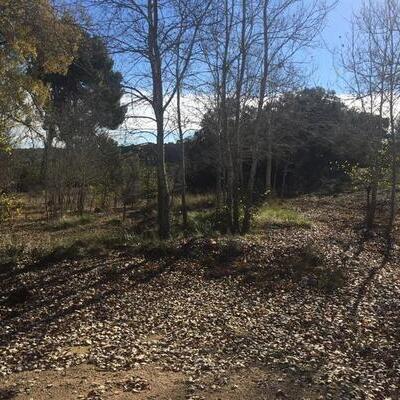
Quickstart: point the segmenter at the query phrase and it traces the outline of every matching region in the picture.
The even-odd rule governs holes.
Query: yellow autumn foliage
[[[9,129],[16,122],[30,116],[33,106],[43,106],[48,98],[48,89],[39,78],[42,73],[66,73],[76,54],[79,42],[79,31],[69,16],[58,16],[48,0],[0,0],[0,133],[3,137],[2,142],[4,143],[4,132]]]

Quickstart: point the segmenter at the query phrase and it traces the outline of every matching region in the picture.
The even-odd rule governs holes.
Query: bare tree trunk
[[[389,255],[391,251],[393,243],[392,233],[396,215],[397,207],[396,195],[397,185],[397,156],[396,129],[395,125],[396,123],[394,115],[394,80],[393,71],[391,71],[391,77],[390,75],[391,84],[391,88],[389,108],[390,120],[391,128],[390,126],[391,137],[391,141],[390,145],[391,149],[391,188],[390,201],[389,220],[387,226],[387,254]],[[391,36],[392,41],[394,36]]]
[[[181,199],[182,211],[182,215],[183,227],[186,228],[188,223],[188,214],[186,202],[186,170],[185,151],[185,147],[183,139],[183,135],[179,135],[181,136],[181,158],[182,158],[181,162],[182,178]]]
[[[157,136],[157,182],[158,194],[157,198],[158,206],[158,220],[159,234],[160,238],[165,239],[169,238],[170,234],[170,196],[168,186],[167,175],[165,161],[164,134],[163,124],[161,115],[157,120],[158,131]]]
[[[216,213],[219,215],[221,212],[222,198],[222,156],[221,143],[220,136],[218,133],[218,155],[216,177]]]
[[[268,130],[267,135],[267,149],[266,158],[267,156],[266,163],[266,175],[265,190],[265,194],[269,196],[271,195],[272,191],[272,136],[270,130],[270,126],[266,129]]]
[[[397,3],[388,2],[388,28],[390,41],[389,46],[389,102],[390,137],[391,157],[391,189],[390,202],[389,219],[387,227],[387,255],[389,255],[392,249],[393,241],[392,234],[396,216],[397,206],[396,192],[397,186],[397,145],[396,137],[397,123],[395,115],[395,106],[398,84],[398,77],[400,69],[400,62],[398,56],[398,43],[394,43],[399,39],[395,36],[398,31],[400,14],[400,8],[394,4]]]
[[[181,204],[182,216],[183,228],[185,229],[187,228],[188,220],[186,200],[186,168],[185,151],[185,147],[183,131],[182,127],[181,104],[181,83],[182,82],[178,81],[176,94],[177,98],[177,117],[179,137],[180,142],[181,162]],[[177,76],[179,76],[179,50],[178,48],[177,63]]]
[[[277,183],[277,179],[278,165],[278,161],[279,160],[275,159],[275,167],[273,176],[272,191],[275,195],[276,191],[277,187],[276,188]]]
[[[280,197],[283,198],[285,194],[286,184],[286,180],[288,171],[288,167],[287,163],[285,163],[282,178],[281,193]]]
[[[367,205],[366,227],[369,232],[373,227],[375,219],[377,200],[377,191],[378,187],[377,182],[374,182],[368,192]]]
[[[46,133],[46,139],[44,143],[43,156],[42,158],[40,174],[41,174],[41,179],[44,185],[44,189],[45,207],[47,218],[49,218],[48,206],[49,194],[49,162],[51,155],[52,146],[55,135],[54,127],[52,125]]]
[[[391,186],[390,204],[389,219],[387,229],[388,249],[388,253],[391,250],[393,243],[392,233],[396,216],[397,210],[397,201],[396,197],[397,183],[398,178],[397,175],[397,153],[395,147],[395,137],[391,138],[394,142],[392,145],[394,148],[392,151],[392,162],[391,169],[392,167]]]
[[[152,104],[156,121],[157,129],[157,182],[158,194],[157,198],[158,206],[158,229],[160,238],[165,239],[170,237],[170,199],[165,161],[164,134],[164,116],[163,93],[163,89],[161,65],[161,56],[158,44],[158,15],[159,9],[158,0],[148,0],[149,29],[148,33],[149,57],[151,66],[153,86],[153,99]]]
[[[228,229],[231,233],[233,230],[233,195],[234,173],[233,169],[232,146],[230,134],[228,127],[228,116],[227,93],[228,75],[230,68],[230,63],[228,62],[229,50],[231,35],[233,7],[229,10],[228,0],[225,0],[224,5],[225,3],[225,29],[224,46],[222,66],[221,77],[221,120],[222,136],[225,146],[225,153],[226,163],[225,163],[227,183],[226,190],[226,195],[227,217]]]
[[[260,84],[256,118],[255,127],[254,143],[252,143],[251,156],[252,156],[250,174],[248,182],[246,199],[245,200],[244,214],[242,228],[242,233],[246,233],[250,230],[252,209],[253,207],[253,196],[255,180],[259,159],[258,150],[258,141],[262,127],[262,116],[267,85],[267,80],[269,73],[269,43],[268,20],[268,16],[267,9],[268,11],[269,0],[263,0],[263,8],[262,12],[263,16],[263,49],[262,70],[262,74]]]
[[[240,220],[239,222],[240,214],[240,199],[241,177],[241,153],[240,138],[241,116],[241,99],[246,67],[247,55],[248,48],[246,42],[247,12],[247,0],[242,0],[242,15],[241,34],[240,47],[239,70],[239,74],[236,87],[235,112],[234,152],[233,179],[233,223],[232,230],[234,234],[240,232]]]

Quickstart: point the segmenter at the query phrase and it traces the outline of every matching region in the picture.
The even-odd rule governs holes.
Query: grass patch
[[[119,226],[123,225],[123,221],[119,218],[112,218],[107,221],[107,223],[108,225],[113,226]]]
[[[56,231],[63,230],[71,228],[82,225],[86,225],[94,221],[95,218],[91,215],[90,215],[84,214],[86,215],[78,216],[65,216],[63,217],[57,221],[48,224],[48,229],[52,231]]]
[[[272,203],[270,204],[266,204],[260,208],[255,216],[254,220],[254,224],[255,228],[263,228],[267,226],[286,227],[294,227],[309,228],[312,226],[312,222],[303,215],[297,211],[293,209],[284,206],[284,205],[276,203]]]
[[[203,236],[207,236],[212,235],[215,231],[215,211],[193,211],[188,213],[188,223],[187,232],[195,236],[199,235]]]
[[[11,245],[0,248],[0,274],[9,272],[20,262],[27,265],[47,265],[65,260],[74,260],[92,256],[103,256],[112,251],[121,251],[133,254],[143,254],[150,259],[156,259],[175,256],[179,253],[180,249],[177,245],[176,240],[164,241],[139,235],[132,234],[123,229],[114,228],[113,230],[101,231],[86,231],[72,232],[62,237],[50,238],[46,241],[35,243],[31,242],[25,245]]]
[[[17,263],[23,256],[25,248],[22,244],[10,242],[0,249],[0,274],[9,272]]]
[[[213,207],[215,203],[215,195],[207,193],[205,194],[196,194],[188,193],[186,197],[186,202],[187,210],[190,211],[201,210],[205,210],[209,209]],[[181,200],[180,196],[176,196],[173,200],[173,204],[172,205],[175,210],[181,210]]]

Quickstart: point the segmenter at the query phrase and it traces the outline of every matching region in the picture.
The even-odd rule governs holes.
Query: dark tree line
[[[268,144],[266,139],[259,141],[260,153],[260,164],[255,177],[257,198],[272,194],[282,196],[319,191],[334,192],[343,188],[350,181],[347,172],[348,165],[368,166],[369,160],[369,138],[364,128],[369,122],[368,116],[349,108],[333,93],[320,88],[288,93],[275,102],[273,108],[265,112],[265,116],[273,126],[271,133],[273,140],[272,150],[268,150]],[[188,175],[193,189],[201,190],[201,186],[208,188],[216,185],[218,164],[217,139],[213,129],[217,116],[217,110],[205,115],[202,129],[196,133],[193,139],[187,141],[189,171]],[[247,143],[253,140],[255,128],[251,116],[256,111],[249,106],[241,122],[242,154],[247,150]],[[251,167],[249,162],[244,160],[240,174],[245,180]],[[268,162],[272,162],[271,171],[272,178],[270,184],[266,175]]]
[[[370,125],[370,116],[349,108],[333,93],[320,88],[314,88],[286,94],[276,101],[273,108],[268,111],[274,127],[271,131],[274,139],[270,157],[272,161],[272,177],[269,192],[266,175],[267,167],[267,141],[260,141],[260,163],[255,175],[255,199],[263,199],[272,195],[282,197],[314,192],[334,193],[351,187],[351,177],[348,173],[352,167],[365,168],[370,165],[370,159],[375,150],[366,127]],[[64,190],[65,195],[71,197],[71,191],[81,187],[82,172],[86,174],[87,184],[95,188],[98,197],[97,206],[104,209],[112,205],[108,202],[113,195],[121,204],[128,204],[142,196],[155,197],[157,187],[150,188],[146,180],[146,174],[157,171],[157,144],[121,146],[104,134],[80,135],[66,147],[53,149],[52,188],[59,194]],[[216,190],[219,169],[218,138],[213,128],[218,113],[216,109],[204,115],[201,129],[189,138],[185,139],[187,169],[186,174],[188,189],[192,192],[211,192]],[[26,149],[15,152],[14,179],[17,190],[29,191],[35,188],[46,187],[46,181],[41,177],[40,168],[45,150],[39,149],[35,151]],[[175,192],[179,192],[182,182],[182,176],[173,173],[180,168],[182,156],[178,142],[165,144],[165,159]],[[248,107],[241,123],[240,135],[242,139],[240,153],[245,153],[247,145],[255,134],[253,115],[255,111],[252,107]],[[239,173],[243,180],[250,174],[251,162],[244,158]],[[224,199],[227,195],[226,190],[227,178],[223,177],[221,184]],[[232,112],[228,129],[233,126],[234,112]],[[80,199],[80,211],[86,201]],[[79,154],[79,147],[85,153]],[[381,136],[387,135],[386,129]]]

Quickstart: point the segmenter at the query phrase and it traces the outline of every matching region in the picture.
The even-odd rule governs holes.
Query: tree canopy
[[[32,110],[38,105],[42,105],[48,100],[48,88],[40,78],[40,72],[65,74],[75,55],[80,37],[72,18],[67,15],[59,15],[48,0],[0,0],[0,133],[4,139],[5,131],[15,124],[26,121],[32,114]]]

